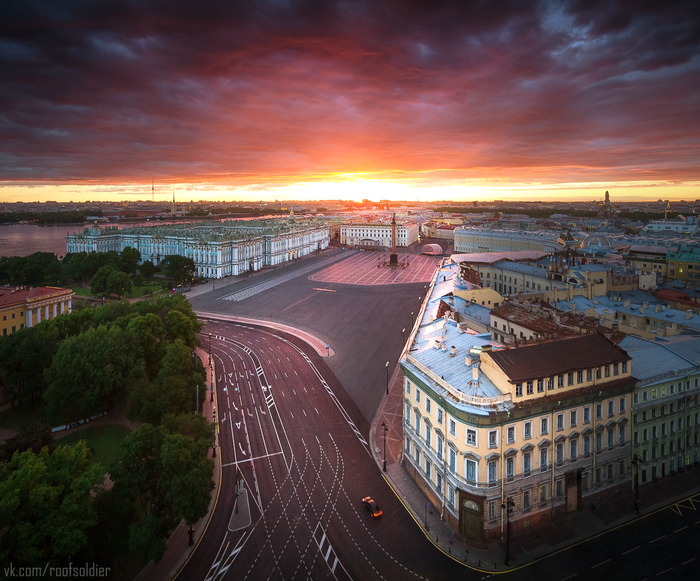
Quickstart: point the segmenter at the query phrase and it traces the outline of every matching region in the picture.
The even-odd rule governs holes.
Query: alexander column
[[[395,214],[393,214],[392,219],[392,245],[390,257],[389,266],[398,266],[398,257],[396,251],[396,227]]]

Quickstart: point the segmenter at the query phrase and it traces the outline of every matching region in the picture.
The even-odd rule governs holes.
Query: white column
[[[72,305],[71,300],[68,300],[67,303],[68,311],[66,312],[71,313],[72,311]]]
[[[37,320],[36,322],[37,324],[41,322],[41,307],[37,308]]]
[[[53,306],[53,318],[55,319],[57,315],[57,303],[54,303]]]
[[[32,327],[32,309],[27,309],[27,314],[26,319],[27,323],[27,327]]]
[[[50,319],[49,312],[49,305],[46,305],[45,308],[45,320],[49,320]]]

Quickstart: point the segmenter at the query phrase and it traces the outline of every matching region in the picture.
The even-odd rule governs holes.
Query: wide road
[[[204,332],[212,334],[212,353],[216,368],[220,450],[222,465],[222,488],[212,520],[197,548],[178,579],[444,579],[465,578],[465,568],[440,554],[427,540],[378,471],[365,438],[368,429],[360,413],[318,356],[293,337],[280,337],[266,331],[234,324],[210,322]],[[364,508],[360,499],[370,494],[379,502],[384,514],[376,520]],[[481,574],[469,572],[474,579]]]

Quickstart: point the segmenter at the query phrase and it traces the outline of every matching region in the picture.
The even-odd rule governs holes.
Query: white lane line
[[[653,540],[649,541],[649,544],[653,543],[666,537],[666,535],[663,535]]]
[[[668,572],[674,569],[673,568],[672,566],[671,568],[667,569],[656,574],[656,576],[659,576]]]
[[[681,528],[674,531],[674,533],[677,533],[688,528],[688,526],[685,526]]]
[[[222,467],[237,465],[242,463],[270,457],[284,454],[281,452],[274,452],[269,454],[255,457],[253,458],[227,463],[222,465]]]
[[[574,574],[561,580],[562,581],[567,581],[577,576],[579,574],[575,573],[577,574]]]
[[[634,551],[640,548],[639,546],[638,546],[634,548],[629,550],[622,553],[621,554],[621,555],[625,555]]]
[[[690,559],[680,564],[683,565],[687,564],[695,560],[695,558],[691,558],[693,559]]]
[[[602,562],[597,564],[597,565],[591,567],[591,569],[594,569],[611,561],[613,559],[609,559]]]

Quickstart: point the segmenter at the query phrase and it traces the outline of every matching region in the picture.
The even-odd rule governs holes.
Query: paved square
[[[441,259],[440,257],[411,254],[398,254],[399,262],[409,262],[407,267],[390,267],[381,265],[387,259],[389,254],[373,252],[359,252],[356,254],[316,273],[309,277],[312,281],[321,282],[338,283],[360,285],[377,285],[417,283],[430,281]]]

